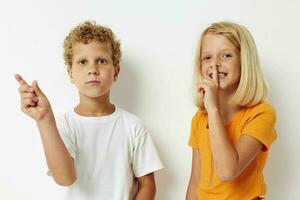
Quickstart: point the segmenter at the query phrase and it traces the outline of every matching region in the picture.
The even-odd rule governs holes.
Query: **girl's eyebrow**
[[[225,51],[232,51],[236,52],[236,50],[232,48],[225,48],[218,50],[222,52]],[[211,52],[204,51],[206,52],[202,52],[201,55],[206,54],[210,54]]]
[[[202,52],[201,55],[205,54],[209,54],[209,52]]]
[[[235,51],[235,49],[231,48],[223,48],[225,49],[221,49],[221,51]]]

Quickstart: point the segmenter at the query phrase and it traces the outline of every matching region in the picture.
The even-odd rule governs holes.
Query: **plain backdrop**
[[[13,75],[18,72],[29,82],[37,80],[51,102],[54,112],[58,115],[73,108],[78,102],[77,92],[74,86],[69,82],[62,56],[62,42],[72,27],[86,20],[93,20],[103,25],[111,27],[121,42],[123,55],[120,78],[112,89],[112,102],[139,116],[150,131],[166,169],[156,173],[157,187],[157,200],[184,200],[191,167],[191,150],[187,145],[190,129],[190,121],[196,110],[191,98],[192,74],[197,43],[202,30],[214,21],[227,20],[245,25],[251,32],[256,42],[260,57],[262,67],[271,89],[270,101],[277,111],[277,128],[278,138],[272,147],[270,157],[264,172],[268,188],[268,200],[292,200],[299,199],[300,177],[300,163],[299,159],[300,145],[299,105],[300,95],[299,83],[300,67],[299,47],[300,43],[299,11],[300,2],[296,0],[283,1],[269,0],[253,0],[243,1],[237,0],[217,1],[213,0],[183,1],[161,0],[141,1],[101,1],[51,0],[47,1],[39,0],[18,1],[14,0],[0,0],[0,7],[0,104],[1,108],[0,117],[0,200],[45,200],[62,199],[65,188],[57,185],[46,174],[47,168],[38,131],[34,121],[20,112],[18,86]]]

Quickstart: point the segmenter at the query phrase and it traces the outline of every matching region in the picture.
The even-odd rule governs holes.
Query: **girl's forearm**
[[[208,112],[208,119],[210,134],[211,149],[212,151],[214,162],[216,165],[217,170],[220,180],[232,180],[236,176],[237,166],[239,161],[239,157],[237,152],[235,148],[231,143],[229,139],[219,110],[215,109]]]
[[[48,115],[41,120],[36,121],[39,129],[41,138],[48,167],[53,177],[58,184],[66,186],[71,184],[75,182],[76,178],[76,173],[75,169],[74,162],[62,140],[60,136],[56,125],[54,116],[51,111]]]
[[[196,200],[198,199],[197,190],[198,183],[192,183],[190,180],[188,187],[186,196],[186,200]]]

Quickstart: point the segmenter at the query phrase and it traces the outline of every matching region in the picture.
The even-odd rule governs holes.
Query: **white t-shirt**
[[[77,114],[72,110],[66,113],[56,121],[59,132],[69,152],[74,159],[77,176],[76,182],[68,188],[66,199],[71,200],[129,200],[133,199],[136,188],[136,182],[135,177],[140,177],[152,172],[162,169],[163,167],[150,135],[136,116],[120,108],[116,107],[115,112],[107,116],[97,117],[84,117]]]

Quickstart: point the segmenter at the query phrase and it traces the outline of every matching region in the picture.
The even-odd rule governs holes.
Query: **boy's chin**
[[[80,94],[85,96],[85,98],[97,99],[100,98],[104,98],[108,96],[109,96],[109,92],[90,92],[86,93],[82,93]]]

